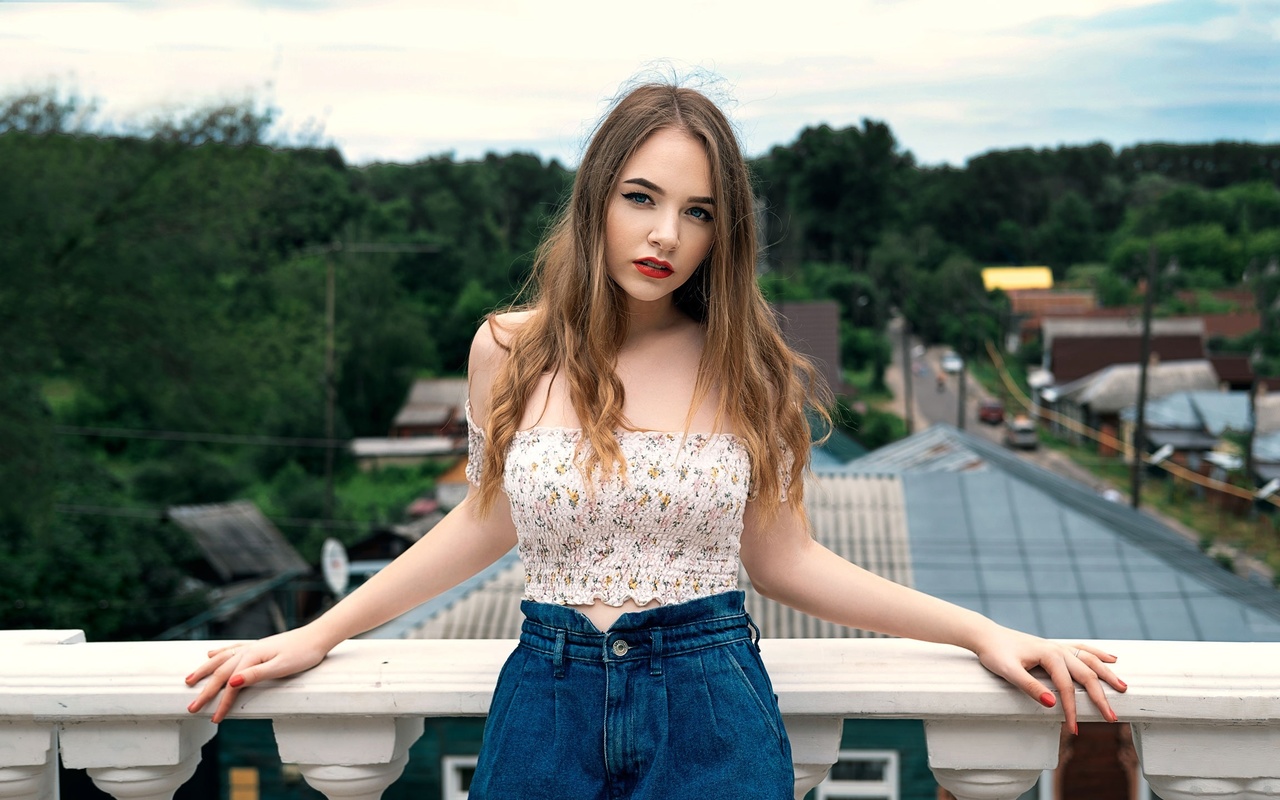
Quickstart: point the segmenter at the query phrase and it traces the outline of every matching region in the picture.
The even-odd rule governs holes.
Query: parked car
[[[988,424],[997,425],[1004,421],[1005,409],[1003,402],[997,399],[986,400],[981,402],[978,409],[978,418],[980,421]]]
[[[958,354],[953,351],[949,351],[941,357],[940,362],[941,369],[946,373],[955,374],[964,371],[964,361]]]
[[[1021,415],[1010,418],[1006,421],[1003,439],[1006,446],[1024,449],[1036,449],[1038,445],[1038,436],[1035,421],[1026,416]]]

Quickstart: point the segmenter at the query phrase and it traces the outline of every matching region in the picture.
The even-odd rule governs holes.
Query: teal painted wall
[[[855,720],[845,720],[841,744],[841,750],[896,750],[899,755],[899,783],[901,800],[937,800],[938,786],[928,766],[923,722],[919,720]],[[815,796],[812,791],[808,796],[811,800]]]
[[[228,772],[231,767],[256,767],[259,772],[260,800],[324,800],[323,795],[311,788],[300,776],[292,781],[281,765],[270,720],[227,720],[221,724],[218,736],[220,797],[224,800],[229,797]],[[412,747],[405,773],[383,794],[383,800],[440,800],[442,793],[441,758],[446,755],[473,755],[478,754],[485,718],[427,718],[423,735]]]
[[[473,755],[478,753],[484,724],[483,718],[430,718],[425,721],[424,733],[412,748],[404,775],[384,793],[384,800],[440,800],[442,783],[441,760],[444,755]],[[323,796],[299,779],[290,783],[281,766],[270,722],[263,720],[228,720],[222,724],[219,734],[219,774],[222,785],[221,798],[228,798],[227,771],[231,766],[251,766],[259,769],[261,800],[323,800]],[[845,720],[841,749],[896,750],[899,754],[901,800],[937,800],[937,785],[928,767],[923,724],[920,720]]]

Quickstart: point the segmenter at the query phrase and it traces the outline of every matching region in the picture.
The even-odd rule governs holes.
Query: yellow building
[[[1000,289],[1006,292],[1030,289],[1053,289],[1053,277],[1051,269],[1046,266],[1028,266],[1024,267],[990,267],[982,269],[982,275],[985,291]]]

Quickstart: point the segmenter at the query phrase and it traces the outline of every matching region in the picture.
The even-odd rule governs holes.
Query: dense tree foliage
[[[95,124],[93,102],[48,92],[0,102],[0,627],[76,626],[96,637],[149,635],[191,615],[203,596],[185,577],[193,546],[155,513],[169,506],[253,497],[275,518],[308,558],[331,529],[308,522],[324,515],[323,448],[296,442],[324,437],[326,271],[335,271],[337,436],[384,435],[415,375],[459,373],[478,319],[518,296],[545,225],[564,201],[572,174],[558,163],[519,153],[462,162],[444,154],[412,164],[347,165],[334,148],[283,145],[273,137],[272,110],[247,103],[215,107],[125,132]],[[843,312],[841,336],[847,365],[883,373],[891,352],[881,332],[894,308],[902,310],[920,335],[973,354],[1007,322],[1007,302],[982,292],[977,272],[985,264],[1039,263],[1096,288],[1105,303],[1128,302],[1151,241],[1179,263],[1178,282],[1189,289],[1228,286],[1264,276],[1280,248],[1280,147],[1245,144],[1143,145],[1115,152],[1107,144],[987,153],[960,167],[920,167],[883,122],[867,120],[855,128],[813,127],[754,163],[763,231],[762,286],[774,298],[837,300]],[[337,506],[338,519],[359,520],[369,513],[364,501]]]

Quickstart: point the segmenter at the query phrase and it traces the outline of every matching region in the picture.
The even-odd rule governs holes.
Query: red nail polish
[[[1127,685],[1123,680],[1117,679],[1118,684],[1119,683],[1121,690],[1127,690]]]
[[[1118,717],[1113,710],[1108,709],[1106,716],[1110,722],[1114,723],[1118,722]]]
[[[1073,722],[1071,728],[1072,726],[1072,734],[1078,736],[1078,725],[1074,722]]]
[[[237,688],[244,684],[244,680],[243,676],[239,675],[235,675],[229,680],[228,685],[233,688]]]
[[[1039,697],[1039,702],[1046,707],[1053,708],[1056,702],[1054,697],[1050,692],[1045,692]]]
[[[194,676],[194,672],[185,678],[185,682],[189,683],[193,680]]]

